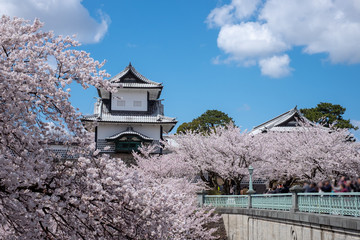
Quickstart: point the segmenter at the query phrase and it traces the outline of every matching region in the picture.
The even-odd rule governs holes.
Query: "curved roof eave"
[[[126,129],[126,130],[111,136],[106,138],[105,139],[109,141],[116,140],[116,139],[126,135],[133,135],[137,136],[146,141],[153,141],[154,139],[147,136],[136,131],[135,131],[130,127]]]
[[[130,71],[138,78],[145,83],[157,86],[162,86],[162,83],[158,83],[150,80],[141,74],[129,63],[129,65],[122,71],[110,79],[109,81],[113,83],[117,83],[118,80]]]

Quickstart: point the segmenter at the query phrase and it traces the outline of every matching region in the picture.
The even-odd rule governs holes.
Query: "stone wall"
[[[224,223],[227,235],[229,240],[315,240],[360,240],[360,218],[325,215],[317,214],[284,212],[268,210],[248,209],[217,209],[217,212],[222,213]]]

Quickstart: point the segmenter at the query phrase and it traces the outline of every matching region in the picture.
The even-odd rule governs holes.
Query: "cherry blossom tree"
[[[305,126],[299,127],[296,131],[282,132],[269,132],[264,134],[260,134],[261,141],[271,144],[265,153],[263,165],[259,169],[259,173],[271,179],[290,179],[311,180],[315,181],[338,177],[343,174],[351,177],[360,176],[360,146],[359,142],[349,141],[349,133],[347,129],[323,128],[325,127],[314,125],[316,126]]]
[[[207,134],[199,134],[191,132],[174,136],[175,146],[168,146],[178,158],[189,164],[193,169],[197,171],[203,181],[207,183],[209,187],[218,187],[217,179],[220,178],[225,182],[225,193],[229,192],[229,181],[234,181],[239,189],[241,180],[248,175],[248,167],[262,161],[264,149],[264,142],[258,141],[256,136],[252,136],[245,132],[240,132],[240,129],[232,124],[225,126],[219,126],[212,130]]]
[[[159,146],[151,145],[141,147],[139,153],[133,153],[136,163],[132,168],[144,176],[146,176],[146,179],[153,184],[160,190],[165,188],[167,192],[164,200],[169,199],[169,196],[174,195],[174,199],[170,204],[177,211],[171,211],[173,214],[172,219],[177,219],[172,224],[174,229],[177,229],[174,235],[169,235],[169,239],[211,239],[215,238],[215,229],[211,229],[206,225],[214,223],[219,221],[220,217],[214,214],[214,209],[204,207],[201,209],[197,208],[198,203],[195,197],[197,193],[204,189],[204,184],[197,182],[195,178],[197,173],[190,163],[185,161],[177,154],[173,153],[161,155],[151,153]]]
[[[210,222],[216,220],[211,211],[197,209],[194,194],[198,187],[184,177],[170,178],[160,177],[154,178],[149,169],[137,167],[127,168],[121,160],[98,154],[94,149],[93,136],[84,130],[79,113],[69,103],[70,92],[69,85],[73,82],[80,84],[85,89],[91,86],[99,87],[113,91],[108,82],[102,79],[109,75],[100,69],[104,64],[92,59],[88,53],[74,49],[80,45],[69,37],[54,36],[51,32],[41,32],[42,23],[36,20],[31,24],[22,19],[3,16],[0,20],[0,191],[0,234],[3,239],[214,239],[214,229],[205,230],[204,226]],[[67,136],[62,138],[62,144],[70,148],[72,158],[64,160],[49,152],[49,145],[61,135]]]
[[[291,183],[297,180],[312,180],[316,181],[345,175],[354,177],[360,175],[360,146],[358,142],[349,141],[349,132],[345,129],[331,129],[314,125],[297,127],[295,131],[281,132],[269,132],[255,135],[241,131],[232,125],[222,127],[218,127],[208,134],[199,134],[188,132],[187,134],[174,136],[175,145],[169,147],[175,155],[174,160],[185,162],[194,171],[198,173],[203,181],[210,187],[218,187],[217,179],[220,177],[224,181],[225,193],[229,193],[228,188],[229,180],[234,181],[239,188],[242,179],[248,175],[248,168],[250,164],[255,168],[254,177],[270,180],[282,180]]]
[[[182,155],[174,152],[168,154],[160,155],[156,154],[152,154],[157,146],[153,145],[146,146],[141,146],[139,153],[133,153],[137,168],[144,172],[149,176],[156,179],[182,178],[184,178],[193,181],[196,176],[198,172],[193,166],[193,162],[189,161],[185,161]],[[164,142],[164,144],[168,144],[168,142]],[[199,188],[195,190],[200,190]],[[202,186],[198,186],[201,188]]]

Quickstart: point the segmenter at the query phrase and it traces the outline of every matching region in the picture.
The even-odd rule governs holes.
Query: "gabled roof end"
[[[278,126],[284,122],[285,122],[296,115],[296,114],[302,119],[306,122],[310,123],[311,121],[306,118],[297,108],[297,104],[295,107],[288,111],[278,116],[259,125],[254,127],[252,131],[250,131],[254,133],[256,132],[270,129],[276,126]]]
[[[131,62],[129,62],[129,64],[124,70],[117,74],[109,80],[110,82],[115,83],[120,83],[120,81],[118,81],[130,71],[133,74],[143,83],[140,84],[146,84],[150,87],[162,87],[162,83],[158,83],[150,80],[141,74],[132,66]],[[131,86],[131,84],[135,85],[140,83],[126,83],[127,85],[130,84]]]

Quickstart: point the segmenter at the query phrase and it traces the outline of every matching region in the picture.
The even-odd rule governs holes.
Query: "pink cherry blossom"
[[[318,126],[299,126],[296,131],[280,132],[274,132],[270,131],[266,133],[254,134],[244,132],[232,125],[223,127],[217,127],[208,134],[198,134],[189,132],[182,135],[177,135],[172,138],[176,143],[167,147],[175,154],[172,158],[179,162],[186,163],[189,172],[197,172],[209,187],[217,187],[219,177],[224,181],[225,193],[228,193],[230,180],[240,188],[240,181],[249,176],[248,168],[251,164],[255,168],[253,177],[265,180],[323,180],[337,177],[341,175],[346,175],[353,177],[360,175],[360,142],[349,141],[349,132],[345,129],[331,129]]]
[[[0,20],[0,185],[0,234],[2,239],[214,239],[214,229],[204,229],[205,224],[217,220],[208,209],[197,209],[196,194],[199,187],[188,179],[174,173],[170,175],[160,174],[155,177],[152,169],[144,167],[127,167],[120,159],[112,158],[95,151],[93,142],[94,136],[89,132],[85,131],[80,119],[81,114],[70,104],[69,84],[73,82],[79,84],[85,89],[92,86],[113,91],[112,86],[102,78],[110,76],[100,68],[105,64],[91,58],[89,53],[78,50],[80,44],[68,37],[55,36],[50,32],[41,32],[42,23],[36,20],[31,24],[22,19],[3,16]],[[54,141],[61,141],[63,148],[68,149],[68,159],[63,159],[49,150]],[[167,162],[156,163],[159,168]],[[50,63],[55,59],[56,65]]]

